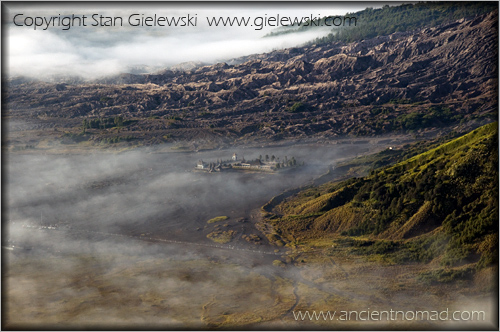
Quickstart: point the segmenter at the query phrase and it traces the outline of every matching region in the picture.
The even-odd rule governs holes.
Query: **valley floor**
[[[483,270],[471,280],[441,284],[430,283],[418,277],[435,266],[431,264],[394,265],[384,261],[350,254],[348,249],[341,246],[332,247],[331,241],[307,246],[283,247],[272,246],[254,226],[260,219],[260,206],[284,190],[314,183],[332,163],[387,148],[391,142],[381,140],[374,143],[267,147],[271,154],[277,151],[300,158],[315,155],[318,161],[291,177],[284,174],[204,174],[190,172],[193,157],[224,156],[228,151],[165,154],[134,152],[119,154],[11,154],[7,162],[7,234],[3,242],[5,295],[3,328],[12,329],[83,329],[87,328],[160,329],[256,328],[261,329],[394,329],[493,328],[496,311],[492,301],[496,271],[492,268]],[[425,310],[441,312],[445,310],[484,311],[486,320],[462,321],[406,320],[382,321],[341,320],[341,311],[390,310]],[[332,320],[300,318],[307,311],[335,311],[337,316]],[[219,244],[207,238],[210,233],[235,231],[228,243]],[[252,235],[260,237],[260,245],[244,239]],[[207,222],[218,216],[229,216],[214,222]],[[248,154],[262,149],[245,149]],[[58,223],[56,230],[45,227]],[[25,228],[27,224],[44,227]]]

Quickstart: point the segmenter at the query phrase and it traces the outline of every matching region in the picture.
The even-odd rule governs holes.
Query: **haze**
[[[291,34],[269,38],[262,38],[275,27],[266,27],[258,31],[253,27],[208,27],[205,17],[235,17],[249,16],[253,18],[278,15],[291,17],[341,15],[363,9],[367,6],[360,4],[323,4],[265,5],[259,4],[259,9],[254,5],[225,4],[213,5],[167,5],[151,5],[147,7],[129,4],[119,8],[95,4],[87,7],[81,5],[40,5],[27,7],[19,4],[9,4],[6,10],[7,21],[2,22],[6,32],[6,62],[7,74],[11,77],[22,75],[30,77],[45,78],[55,75],[72,76],[80,76],[86,78],[94,78],[126,72],[140,73],[145,72],[153,72],[163,68],[190,61],[209,63],[224,61],[241,56],[301,45],[315,38],[328,34],[331,30],[317,27],[301,34]],[[103,15],[128,17],[132,13],[165,16],[197,15],[199,19],[197,27],[130,27],[126,23],[121,27],[73,27],[69,30],[51,26],[46,30],[36,30],[27,26],[13,26],[12,19],[15,14],[23,13],[25,17],[68,15],[66,14],[89,15],[96,12]]]
[[[6,296],[11,300],[6,307],[6,321],[22,329],[41,328],[95,328],[99,329],[144,327],[168,329],[202,329],[224,325],[233,328],[254,326],[268,328],[318,328],[303,322],[294,322],[291,312],[299,304],[344,299],[342,310],[377,305],[407,310],[440,308],[444,306],[432,293],[409,294],[402,289],[387,297],[387,289],[400,281],[389,277],[393,267],[370,266],[361,270],[357,262],[348,260],[339,265],[329,256],[329,264],[289,264],[284,268],[273,263],[284,259],[285,248],[250,244],[240,235],[255,233],[253,216],[258,215],[262,204],[285,189],[305,185],[325,172],[329,166],[345,158],[382,149],[385,144],[359,144],[311,145],[257,148],[234,147],[226,150],[195,153],[156,153],[143,149],[117,154],[108,153],[47,155],[33,154],[12,154],[5,161],[6,171],[4,220],[8,221],[3,243],[14,248],[3,257],[9,268],[5,274]],[[192,172],[197,159],[211,160],[230,157],[234,151],[249,159],[263,154],[293,157],[307,164],[295,172],[271,174]],[[470,298],[465,305],[452,295],[447,304],[452,308],[476,308],[493,312],[491,299]],[[237,233],[231,244],[219,245],[207,239],[207,234],[218,229],[233,230]],[[207,224],[207,219],[226,214],[230,218],[222,223]],[[430,328],[439,326],[424,322],[422,326]],[[354,272],[358,279],[344,277]],[[488,320],[481,327],[492,325]]]

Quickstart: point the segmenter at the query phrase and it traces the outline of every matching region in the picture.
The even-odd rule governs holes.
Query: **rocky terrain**
[[[153,329],[224,329],[309,330],[414,329],[498,330],[497,285],[498,263],[498,123],[491,123],[498,117],[498,11],[485,15],[412,31],[400,32],[352,43],[334,42],[252,55],[217,64],[187,63],[153,74],[126,74],[89,81],[70,77],[49,82],[27,77],[4,77],[2,105],[5,203],[2,213],[5,235],[2,244],[6,281],[3,329],[143,329],[146,323]],[[388,320],[384,321],[297,321],[295,314],[309,310],[369,310],[440,311],[484,312],[483,321]],[[235,153],[242,156],[287,156],[306,163],[292,172],[193,172],[197,161],[227,160]]]
[[[347,44],[341,42],[280,50],[265,54],[253,55],[213,65],[198,67],[185,71],[169,70],[147,75],[123,74],[90,82],[70,81],[49,83],[21,77],[9,79],[4,86],[4,119],[7,123],[10,138],[3,143],[10,147],[21,144],[35,147],[45,139],[57,139],[67,143],[84,142],[91,145],[106,143],[128,145],[184,141],[211,142],[217,145],[237,141],[243,143],[308,138],[333,138],[346,135],[365,136],[403,132],[423,133],[427,130],[460,125],[472,127],[489,122],[497,116],[498,66],[498,11],[471,19],[464,19],[436,27],[398,33]],[[118,124],[88,126],[83,130],[83,122],[100,119]],[[26,130],[30,133],[30,141],[26,140]]]

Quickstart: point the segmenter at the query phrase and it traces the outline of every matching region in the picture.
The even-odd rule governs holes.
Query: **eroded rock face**
[[[336,43],[283,50],[245,57],[223,63],[195,68],[185,71],[166,70],[158,74],[139,75],[125,74],[85,83],[46,83],[29,80],[13,79],[8,82],[5,97],[7,109],[3,114],[12,117],[42,117],[46,123],[56,122],[61,118],[91,118],[120,116],[138,120],[126,128],[130,131],[162,130],[182,139],[197,139],[190,130],[203,130],[227,137],[250,136],[260,138],[307,137],[317,135],[329,137],[347,134],[367,135],[384,133],[400,129],[394,121],[408,112],[425,112],[435,106],[449,108],[456,122],[496,113],[497,104],[498,12],[468,20],[464,19],[437,27],[379,37],[350,44]],[[436,123],[426,123],[427,127],[443,125],[438,118]]]

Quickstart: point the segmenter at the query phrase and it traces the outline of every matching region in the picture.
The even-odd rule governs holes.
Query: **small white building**
[[[203,160],[199,160],[196,166],[197,169],[204,169],[208,167],[208,164],[204,163]]]
[[[238,159],[237,160],[237,155],[235,152],[232,157],[232,161],[237,161]]]

